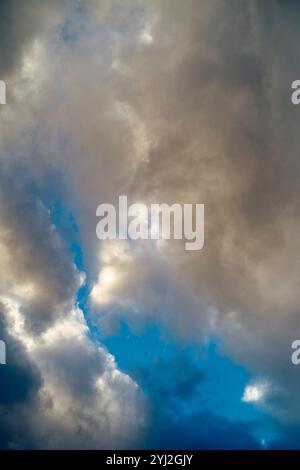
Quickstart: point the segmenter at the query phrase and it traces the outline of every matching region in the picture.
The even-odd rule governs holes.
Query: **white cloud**
[[[247,403],[259,403],[263,401],[265,399],[267,391],[267,385],[258,383],[256,384],[246,386],[243,394],[242,401],[246,402]]]
[[[42,204],[25,191],[20,194],[4,181],[0,206],[0,251],[3,255],[0,279],[0,314],[8,336],[7,344],[9,352],[13,340],[28,359],[27,369],[23,372],[22,381],[26,384],[26,371],[34,370],[39,379],[33,402],[26,400],[20,404],[19,420],[14,420],[15,407],[5,409],[6,416],[11,416],[8,425],[13,435],[12,446],[22,446],[22,427],[26,425],[33,448],[116,448],[129,447],[137,439],[146,422],[145,399],[137,384],[127,375],[119,370],[113,358],[103,346],[94,343],[90,338],[88,326],[83,313],[76,304],[76,291],[84,283],[85,275],[77,271],[57,228],[53,226],[48,212]],[[104,279],[106,284],[112,281],[108,274]],[[12,358],[8,352],[7,363],[9,367]],[[3,410],[0,405],[0,417]]]

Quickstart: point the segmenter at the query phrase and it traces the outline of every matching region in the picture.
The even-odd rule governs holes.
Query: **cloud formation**
[[[130,403],[126,425],[130,427],[132,412],[136,417],[140,408],[136,384],[119,372],[108,353],[90,343],[82,314],[74,308],[76,293],[82,281],[68,248],[53,223],[51,208],[43,199],[43,187],[52,201],[56,190],[78,223],[88,278],[92,280],[90,304],[92,314],[107,330],[120,316],[134,323],[154,318],[166,323],[179,337],[204,339],[212,335],[222,337],[226,352],[271,386],[263,405],[267,411],[285,422],[299,419],[298,373],[290,361],[290,345],[299,328],[299,205],[298,110],[290,104],[290,84],[297,76],[299,65],[297,49],[297,15],[299,7],[295,1],[265,3],[254,0],[242,5],[238,0],[186,0],[158,0],[149,6],[147,2],[89,1],[79,8],[77,2],[51,2],[51,6],[38,7],[33,0],[24,9],[22,2],[2,2],[1,9],[13,21],[5,23],[6,35],[14,54],[8,53],[8,42],[1,45],[1,70],[10,88],[11,103],[1,110],[1,169],[0,248],[4,267],[0,280],[0,293],[18,313],[10,330],[25,348],[24,339],[38,343],[28,353],[33,368],[39,371],[29,386],[48,396],[49,411],[41,417],[46,432],[51,433],[57,418],[67,426],[65,446],[73,446],[85,442],[97,446],[92,437],[92,430],[108,425],[114,437],[119,432],[120,403]],[[204,203],[206,207],[205,248],[198,253],[186,253],[181,242],[162,244],[99,243],[95,236],[96,208],[100,202],[116,203],[120,194],[127,194],[133,202],[156,203]],[[53,188],[46,182],[52,174],[60,175]],[[75,357],[83,375],[79,387]],[[81,408],[81,392],[89,404],[87,410]],[[98,410],[96,422],[89,412],[94,406]],[[109,414],[99,397],[107,396]],[[13,26],[22,19],[17,35]]]
[[[49,219],[49,215],[42,202],[24,191],[18,193],[12,183],[6,195],[4,182],[1,187],[1,236],[0,249],[3,261],[1,279],[1,337],[7,344],[7,366],[1,367],[1,403],[2,439],[1,448],[107,448],[130,445],[136,431],[144,426],[145,414],[142,395],[137,386],[128,376],[119,371],[112,356],[103,348],[91,341],[88,328],[82,312],[76,305],[75,293],[81,282],[80,278],[62,241]]]

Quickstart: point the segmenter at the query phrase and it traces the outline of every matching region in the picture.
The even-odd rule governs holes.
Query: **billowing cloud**
[[[1,400],[4,421],[2,433],[7,436],[13,435],[2,445],[7,448],[20,448],[24,447],[37,448],[110,448],[131,446],[136,438],[136,431],[144,428],[145,422],[144,400],[136,384],[126,375],[119,371],[112,356],[104,349],[94,344],[88,337],[88,328],[81,312],[77,310],[66,312],[63,320],[58,320],[38,338],[28,335],[23,327],[22,316],[18,303],[7,299],[3,299],[8,324],[13,340],[7,338],[9,367],[1,369],[3,385]],[[28,436],[24,436],[22,431],[24,427],[28,428]],[[14,343],[19,344],[18,349],[11,348]],[[19,418],[16,422],[14,416],[20,412]],[[23,357],[29,358],[27,367]],[[9,393],[11,387],[13,391]]]
[[[112,356],[102,347],[91,340],[88,326],[82,312],[77,305],[76,292],[84,281],[84,275],[77,270],[67,246],[51,219],[51,211],[36,193],[24,175],[19,177],[17,185],[7,174],[1,179],[0,227],[0,248],[2,263],[0,282],[0,297],[1,313],[0,334],[7,347],[7,364],[1,367],[0,414],[1,418],[0,437],[1,448],[96,448],[129,447],[135,441],[137,433],[144,429],[146,416],[146,402],[136,383],[128,376],[119,370]]]
[[[4,44],[1,62],[13,99],[1,113],[1,164],[4,176],[1,180],[0,238],[5,268],[1,276],[0,293],[21,304],[17,306],[24,323],[22,333],[35,337],[38,345],[31,352],[50,396],[66,396],[63,404],[58,400],[55,416],[67,410],[72,396],[74,407],[65,424],[74,430],[77,418],[85,430],[86,420],[79,416],[79,394],[71,351],[72,336],[57,343],[65,316],[80,330],[81,321],[74,312],[74,299],[81,280],[63,240],[52,226],[51,211],[40,195],[44,187],[51,196],[57,190],[63,203],[72,211],[78,224],[88,278],[92,280],[90,303],[92,317],[106,327],[119,316],[135,323],[153,317],[165,323],[180,336],[203,339],[211,334],[222,337],[225,351],[271,385],[265,401],[267,410],[286,422],[299,419],[298,391],[298,373],[290,361],[290,345],[299,328],[299,205],[298,110],[290,103],[290,86],[299,70],[297,19],[299,7],[295,1],[265,3],[254,0],[242,5],[238,0],[167,1],[143,2],[90,0],[80,13],[73,2],[58,6],[38,8],[36,13],[24,20],[17,36],[7,35],[15,41],[14,55],[10,57]],[[116,203],[120,194],[126,194],[133,202],[202,203],[206,205],[205,248],[197,253],[187,253],[180,242],[165,244],[100,243],[96,238],[96,208],[100,202]],[[95,349],[85,333],[75,348],[82,364],[88,362],[82,393],[96,401],[97,373],[104,377],[109,397],[115,366],[107,366],[107,353]],[[21,2],[3,2],[1,7],[16,19],[22,16]],[[134,390],[134,384],[121,375],[119,386]],[[59,176],[54,189],[46,180],[54,174]],[[34,183],[38,195],[31,194],[26,185]]]

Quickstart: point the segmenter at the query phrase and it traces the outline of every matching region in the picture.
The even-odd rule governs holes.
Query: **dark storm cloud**
[[[0,32],[1,36],[0,47],[0,73],[1,79],[7,78],[21,62],[25,51],[28,45],[37,37],[53,27],[57,21],[61,18],[67,7],[72,3],[68,0],[45,2],[37,0],[0,0]]]
[[[41,385],[42,381],[38,370],[31,362],[25,349],[20,342],[14,339],[7,331],[7,327],[4,316],[2,312],[5,307],[1,304],[0,321],[0,333],[2,341],[4,341],[6,345],[7,364],[0,368],[1,383],[0,396],[0,404],[2,411],[8,407],[20,403],[23,405],[27,402],[30,402],[35,396]]]
[[[9,329],[4,314],[5,310],[5,306],[0,304],[0,334],[1,340],[5,342],[6,348],[6,364],[0,367],[0,449],[27,447],[34,445],[30,431],[30,418],[31,410],[38,405],[39,401],[38,393],[42,384],[42,378],[37,367],[32,362],[23,344],[14,338],[9,333]]]

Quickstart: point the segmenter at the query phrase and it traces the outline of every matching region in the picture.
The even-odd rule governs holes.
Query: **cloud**
[[[0,70],[3,78],[7,78],[20,63],[25,53],[26,49],[35,38],[52,30],[52,28],[61,21],[71,3],[69,0],[58,1],[56,0],[50,4],[45,2],[41,3],[37,0],[30,0],[25,4],[16,0],[2,0],[0,7],[0,26],[3,34],[0,49]]]
[[[61,200],[72,210],[78,223],[88,276],[93,282],[91,301],[94,318],[98,315],[106,326],[115,315],[123,315],[134,323],[147,318],[160,318],[180,336],[204,338],[211,334],[223,337],[227,354],[270,383],[275,392],[269,396],[270,412],[284,420],[299,420],[298,373],[290,363],[290,345],[298,331],[299,231],[299,205],[298,110],[290,105],[290,83],[296,78],[299,69],[297,19],[298,6],[295,1],[275,2],[271,5],[252,0],[246,6],[235,0],[186,1],[168,0],[149,6],[144,2],[86,2],[87,16],[68,15],[68,41],[57,25],[66,26],[66,17],[56,2],[50,7],[35,8],[36,2],[31,1],[33,16],[26,15],[17,36],[9,24],[6,37],[14,40],[13,56],[9,57],[7,44],[1,47],[3,72],[10,74],[13,102],[1,112],[1,164],[6,177],[2,178],[1,243],[5,268],[0,287],[2,292],[23,299],[20,308],[26,334],[40,337],[71,312],[80,280],[66,247],[54,228],[41,197],[29,193],[19,172],[25,167],[30,174],[29,184],[35,183],[40,192],[53,170],[60,173],[63,183],[59,188]],[[116,254],[106,243],[100,244],[96,238],[96,208],[100,202],[116,203],[120,194],[127,194],[133,201],[174,203],[195,202],[206,204],[205,248],[198,253],[187,253],[179,242],[160,246],[116,244]],[[60,355],[69,365],[65,386],[74,399],[78,392],[68,348],[60,343],[54,365]],[[94,392],[90,382],[104,361],[98,351],[87,369],[86,394]],[[1,8],[21,19],[23,9],[20,2],[2,2]],[[78,349],[83,362],[89,357],[91,344]],[[17,65],[29,60],[29,69],[19,72]],[[52,387],[59,387],[53,376],[47,378]],[[54,358],[56,352],[45,349],[44,353]],[[81,40],[72,40],[76,31]],[[23,196],[16,199],[12,196],[18,192]]]
[[[297,282],[299,272],[295,255],[298,251],[299,232],[297,195],[298,173],[296,110],[290,106],[289,85],[297,70],[296,48],[290,47],[288,59],[284,47],[274,54],[272,37],[287,37],[295,16],[295,4],[276,4],[273,8],[254,2],[243,8],[236,2],[202,2],[200,9],[191,1],[183,6],[178,2],[157,3],[155,10],[157,19],[153,34],[153,43],[145,50],[136,39],[139,26],[127,5],[115,16],[105,17],[111,33],[106,36],[107,43],[117,47],[110,49],[105,47],[99,61],[90,56],[87,66],[95,77],[102,77],[103,87],[98,91],[81,81],[81,96],[68,128],[75,140],[72,168],[81,176],[76,187],[87,204],[84,221],[87,252],[91,252],[91,269],[100,273],[91,298],[102,317],[113,317],[112,310],[130,310],[135,322],[141,317],[133,312],[158,315],[174,329],[179,323],[178,334],[205,337],[208,330],[225,338],[227,352],[254,372],[278,384],[291,383],[281,392],[290,394],[298,380],[289,363],[290,344],[297,326],[298,293]],[[204,202],[206,206],[206,240],[204,250],[190,256],[179,243],[160,248],[129,247],[128,261],[117,255],[111,263],[97,264],[97,248],[90,242],[94,239],[95,213],[91,210],[100,202],[115,202],[122,192],[141,202]],[[108,267],[115,280],[101,287],[101,279]],[[100,117],[97,106],[91,105],[91,96],[103,96]],[[84,147],[89,156],[84,162],[75,150]],[[84,37],[77,53],[92,45]],[[111,135],[113,129],[118,136],[119,148]],[[291,411],[293,416],[298,403],[292,400]],[[91,120],[95,123],[93,134],[89,128]],[[107,245],[103,243],[101,249],[104,257]],[[76,72],[69,80],[75,84]],[[119,114],[120,102],[125,113]],[[271,13],[271,24],[266,22]]]
[[[267,386],[264,384],[252,384],[254,385],[250,385],[246,386],[243,394],[242,401],[246,402],[247,403],[256,402],[260,402],[265,399],[265,394],[267,390]]]
[[[95,345],[87,336],[88,330],[81,311],[65,312],[64,322],[58,321],[40,337],[33,340],[20,326],[19,320],[20,312],[15,302],[4,302],[12,338],[7,336],[8,354],[8,368],[2,367],[0,372],[3,385],[1,396],[1,414],[4,419],[1,431],[3,441],[2,448],[108,448],[130,446],[137,430],[144,428],[144,411],[143,398],[136,385],[129,377],[118,370],[112,356],[105,350]],[[28,430],[27,435],[22,432],[24,427]],[[14,419],[18,412],[18,420]]]
[[[1,339],[7,343],[7,364],[0,369],[1,378],[0,407],[1,422],[0,439],[2,448],[98,448],[129,447],[145,426],[146,414],[146,405],[142,394],[135,382],[119,370],[112,356],[102,347],[94,343],[89,336],[89,330],[82,311],[76,305],[76,293],[83,281],[83,276],[77,271],[68,248],[51,219],[51,211],[28,183],[27,176],[20,177],[16,185],[7,173],[1,179],[0,228],[0,250],[2,258],[0,285],[1,318],[0,329]]]

